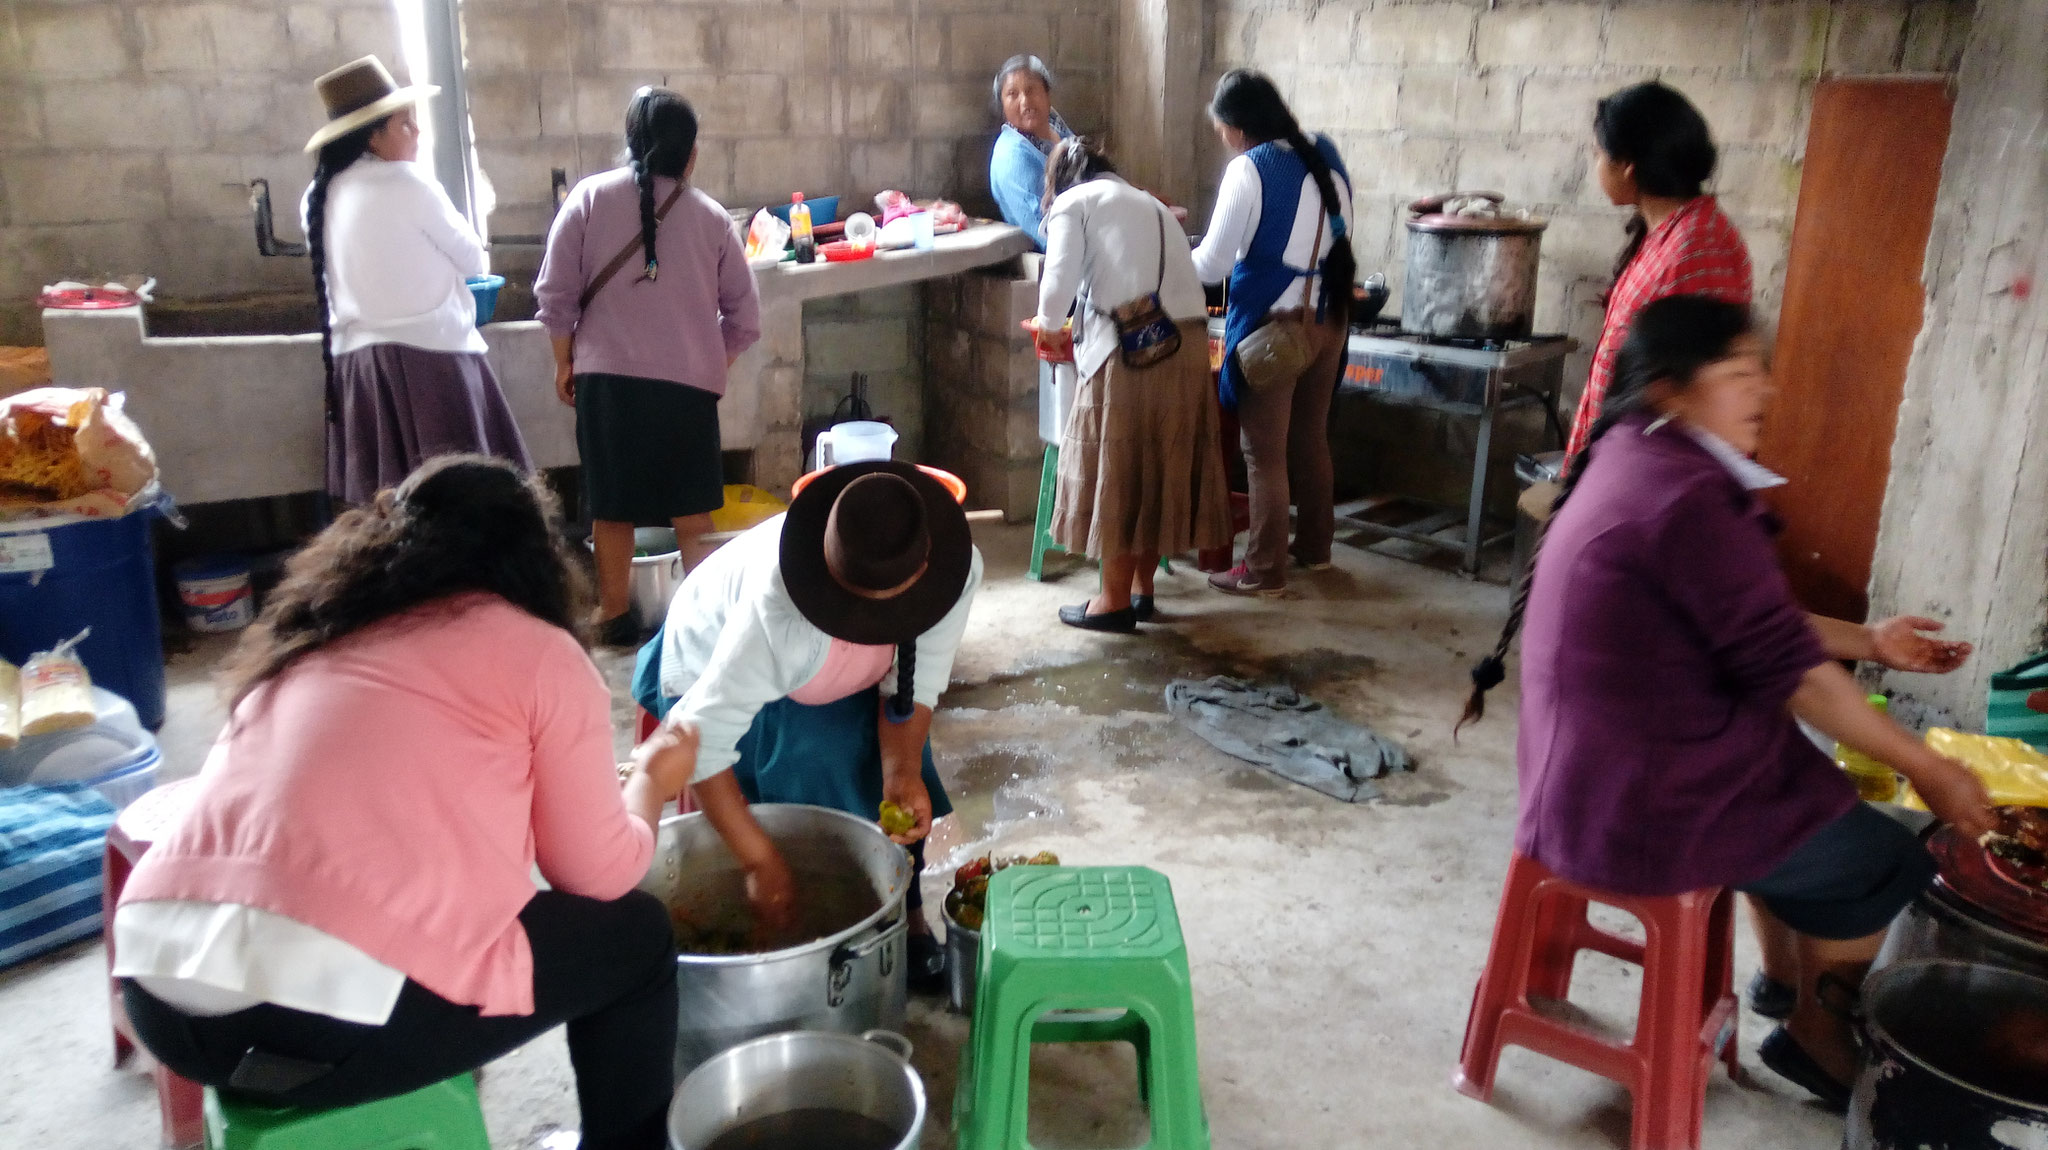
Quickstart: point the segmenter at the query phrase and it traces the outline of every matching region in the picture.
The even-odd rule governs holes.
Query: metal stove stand
[[[1501,412],[1540,404],[1557,447],[1562,447],[1564,434],[1559,410],[1564,359],[1578,344],[1563,335],[1540,335],[1513,341],[1442,341],[1400,332],[1397,325],[1384,324],[1351,332],[1343,389],[1367,393],[1384,402],[1411,404],[1479,420],[1467,503],[1462,509],[1407,497],[1374,496],[1341,504],[1336,509],[1337,524],[1383,538],[1399,538],[1458,555],[1462,572],[1468,579],[1478,576],[1483,549],[1513,540],[1513,522],[1486,522],[1485,505],[1494,431]],[[1407,520],[1391,518],[1404,509],[1421,512]],[[1444,534],[1462,519],[1462,531]]]

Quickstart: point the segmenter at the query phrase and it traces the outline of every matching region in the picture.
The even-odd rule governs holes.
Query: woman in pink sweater
[[[126,1006],[144,1045],[177,1074],[262,1102],[327,1108],[398,1095],[474,1068],[565,1022],[577,1077],[585,1150],[654,1150],[662,1145],[677,1014],[672,934],[664,906],[634,887],[648,869],[660,807],[683,788],[695,762],[693,734],[667,729],[636,750],[623,789],[614,769],[609,691],[578,639],[588,595],[561,541],[559,512],[546,489],[499,460],[445,455],[341,518],[292,559],[286,579],[228,664],[232,717],[208,758],[190,814],[147,853],[127,884],[113,926]],[[552,889],[536,891],[530,875],[536,865]]]

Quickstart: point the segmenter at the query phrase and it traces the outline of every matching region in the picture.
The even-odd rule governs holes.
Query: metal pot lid
[[[1947,826],[1940,827],[1929,837],[1928,847],[1939,865],[1938,883],[1960,899],[2014,933],[2048,942],[2048,889],[2027,884],[2005,868],[1998,865],[1986,849]]]
[[[1547,228],[1547,220],[1535,217],[1474,215],[1444,212],[1446,205],[1459,200],[1486,200],[1498,205],[1506,200],[1503,194],[1490,191],[1448,193],[1419,199],[1408,206],[1412,217],[1406,223],[1412,231],[1436,233],[1488,235],[1539,234]]]

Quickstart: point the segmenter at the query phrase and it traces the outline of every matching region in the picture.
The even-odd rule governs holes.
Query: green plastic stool
[[[1044,581],[1043,565],[1046,554],[1053,551],[1065,552],[1064,548],[1053,540],[1049,528],[1056,498],[1059,451],[1057,444],[1048,444],[1043,458],[1040,487],[1036,508],[1034,533],[1028,576],[1035,581]],[[1162,555],[1159,565],[1160,570],[1168,574],[1172,573],[1171,559]]]
[[[401,1096],[353,1106],[322,1110],[266,1106],[222,1098],[211,1086],[204,1091],[205,1150],[490,1150],[473,1075],[463,1074]]]
[[[992,876],[980,946],[971,1036],[963,1050],[953,1115],[960,1150],[1026,1150],[1030,1049],[1034,1042],[1131,1041],[1137,1052],[1141,1095],[1150,1106],[1151,1150],[1207,1150],[1211,1142],[1200,1094],[1188,965],[1169,882],[1164,875],[1146,868],[1011,867]]]

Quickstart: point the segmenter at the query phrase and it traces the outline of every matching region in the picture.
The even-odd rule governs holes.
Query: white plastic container
[[[176,564],[174,571],[187,627],[198,632],[228,632],[243,629],[255,619],[255,607],[248,564],[240,559],[221,557],[190,560]]]
[[[819,434],[816,441],[815,467],[820,469],[838,465],[891,459],[898,432],[887,424],[875,421],[851,421],[835,425]]]

